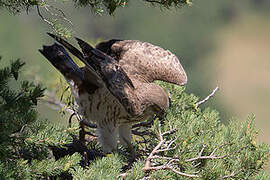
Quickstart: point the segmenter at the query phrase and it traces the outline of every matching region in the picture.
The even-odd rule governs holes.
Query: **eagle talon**
[[[129,141],[125,138],[123,138],[124,142],[126,143],[127,149],[129,152],[131,157],[130,161],[132,162],[136,160],[136,151],[131,142]]]

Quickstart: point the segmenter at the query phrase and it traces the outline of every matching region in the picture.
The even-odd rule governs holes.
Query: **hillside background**
[[[73,24],[72,29],[75,35],[90,42],[95,43],[103,39],[117,38],[122,39],[136,39],[153,43],[171,51],[179,57],[187,73],[189,80],[186,90],[201,97],[207,96],[217,85],[221,89],[212,100],[205,104],[220,111],[224,124],[230,118],[244,120],[248,114],[255,114],[257,126],[261,129],[259,140],[270,143],[270,121],[269,117],[270,99],[270,16],[270,2],[266,0],[214,1],[216,0],[193,1],[193,6],[168,10],[146,4],[138,0],[130,2],[128,7],[117,9],[114,16],[105,15],[101,16],[93,15],[90,9],[84,8],[73,9],[72,2],[64,2],[61,7]],[[55,84],[60,83],[61,75],[39,54],[38,50],[44,44],[50,44],[54,41],[45,34],[53,30],[37,16],[36,9],[31,9],[29,13],[18,16],[12,16],[1,9],[0,14],[0,53],[5,60],[20,58],[27,63],[24,69],[24,78],[44,84],[50,91],[54,91]],[[45,104],[40,104],[39,109],[42,117],[57,123],[65,122],[58,111]],[[9,62],[2,62],[3,66]]]

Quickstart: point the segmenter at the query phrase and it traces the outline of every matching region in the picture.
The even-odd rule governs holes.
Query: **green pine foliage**
[[[257,142],[258,131],[255,127],[254,121],[255,119],[254,115],[248,116],[246,121],[242,122],[232,119],[229,124],[225,125],[220,122],[220,118],[218,112],[209,108],[204,109],[196,108],[195,105],[199,98],[185,93],[183,88],[168,84],[160,83],[162,85],[172,93],[172,105],[167,114],[164,121],[155,120],[154,125],[147,127],[142,127],[136,130],[140,132],[146,132],[144,136],[133,136],[134,142],[138,156],[136,162],[130,163],[127,156],[120,152],[91,162],[87,168],[77,167],[69,171],[75,179],[121,179],[121,174],[125,173],[124,178],[129,180],[146,179],[189,179],[192,177],[198,179],[269,179],[270,175],[263,168],[268,160],[270,148],[267,144]],[[163,139],[165,142],[161,147],[159,152],[154,155],[159,157],[151,159],[151,167],[164,167],[168,164],[170,168],[162,168],[155,170],[145,170],[145,164],[150,154],[160,142],[160,134],[163,134]],[[169,162],[174,159],[173,163]]]
[[[129,2],[128,0],[101,0],[103,1],[97,0],[88,1],[84,0],[72,0],[76,3],[74,4],[85,7],[86,6],[90,6],[95,13],[100,14],[105,13],[103,12],[108,12],[110,15],[114,13],[117,8],[128,6]],[[162,8],[166,8],[168,9],[174,7],[180,7],[184,5],[190,5],[192,4],[190,0],[165,0],[167,1],[161,0],[142,0],[146,3],[149,3],[155,6],[158,6]]]
[[[143,137],[139,136],[134,136],[134,145],[138,154],[138,158],[134,163],[130,164],[127,155],[120,152],[91,162],[87,168],[77,167],[69,171],[72,175],[74,179],[114,179],[121,178],[120,174],[125,173],[125,179],[130,179],[134,180],[147,178],[154,179],[190,179],[193,174],[195,179],[269,179],[269,174],[262,169],[267,162],[269,155],[269,145],[262,143],[258,144],[257,140],[258,130],[256,130],[254,122],[255,118],[254,115],[247,117],[246,121],[242,122],[232,119],[229,124],[225,125],[220,122],[220,118],[218,112],[209,108],[203,110],[195,106],[199,98],[193,95],[189,95],[185,93],[183,88],[163,83],[159,83],[172,93],[172,105],[167,114],[163,122],[156,120],[152,126],[136,129],[140,132],[145,132]],[[155,154],[160,157],[152,159],[151,166],[156,167],[167,165],[171,159],[175,159],[176,162],[172,164],[173,169],[179,172],[185,173],[185,175],[177,174],[173,170],[165,168],[165,169],[145,171],[144,169],[146,161],[152,151],[160,142],[159,133],[171,132],[163,137],[166,142],[163,147],[159,150],[168,148],[168,144],[172,144],[168,150]],[[96,148],[92,143],[90,148]]]
[[[117,9],[125,7],[129,4],[129,0],[73,0],[57,1],[53,2],[49,0],[0,0],[0,10],[2,9],[6,10],[10,13],[15,15],[19,14],[23,12],[35,11],[36,15],[40,18],[51,27],[54,32],[61,36],[65,38],[70,38],[72,34],[73,29],[72,28],[72,23],[69,18],[65,15],[64,8],[66,1],[73,1],[75,7],[90,7],[91,11],[95,14],[100,15],[106,14],[113,15]],[[162,8],[170,9],[174,7],[177,8],[181,7],[185,5],[190,5],[192,4],[190,0],[165,0],[167,1],[159,0],[142,0],[148,4]]]
[[[117,8],[128,6],[129,2],[128,0],[73,0],[75,6],[88,7],[90,7],[93,12],[97,14],[101,14],[106,13],[113,14]],[[26,10],[27,11],[37,5],[42,7],[43,6],[50,4],[51,2],[47,0],[0,0],[0,7],[4,8],[10,11],[11,13],[16,14]],[[144,2],[159,6],[163,8],[181,7],[182,6],[187,4],[191,4],[191,0],[165,0],[167,1],[161,0],[143,0]],[[60,3],[64,3],[61,1],[57,2]]]
[[[125,7],[130,4],[128,0],[73,0],[57,1],[53,2],[49,0],[0,0],[0,10],[2,9],[6,10],[10,13],[15,15],[19,14],[23,12],[35,11],[35,13],[39,18],[50,26],[54,32],[61,36],[65,38],[71,38],[73,31],[73,26],[71,20],[66,15],[64,11],[65,2],[70,1],[74,2],[74,7],[89,7],[94,14],[98,15],[102,15],[106,14],[113,15],[117,9]],[[159,7],[163,9],[169,9],[174,7],[177,8],[181,7],[185,5],[190,5],[192,4],[190,0],[165,0],[167,1],[159,0],[143,0],[146,4],[150,4],[155,7]]]
[[[0,179],[126,179],[130,180],[145,179],[252,179],[269,179],[270,175],[263,169],[268,160],[270,147],[266,144],[257,142],[258,131],[254,124],[255,119],[254,115],[247,117],[246,121],[242,122],[232,119],[229,124],[221,124],[218,112],[209,108],[203,109],[195,106],[199,98],[184,92],[184,88],[162,83],[158,83],[171,92],[172,104],[163,121],[156,119],[151,125],[133,128],[137,133],[133,137],[133,144],[137,153],[137,159],[131,163],[128,153],[120,146],[118,152],[109,155],[96,157],[92,152],[101,150],[99,145],[94,139],[86,146],[81,146],[77,139],[79,128],[77,123],[73,123],[73,127],[67,128],[58,126],[48,121],[39,119],[36,109],[37,102],[43,95],[44,90],[41,86],[25,81],[19,82],[19,72],[24,63],[18,60],[12,63],[10,67],[0,69],[0,175]],[[70,147],[75,148],[72,152]]]
[[[101,179],[112,180],[117,179],[117,177],[121,174],[121,170],[124,165],[124,161],[125,157],[119,154],[113,154],[106,157],[104,157],[93,162],[88,167],[84,169],[81,167],[76,167],[69,172],[73,175],[74,179],[88,179],[103,180]]]
[[[27,81],[18,82],[19,71],[24,64],[19,59],[11,63],[11,66],[0,69],[0,179],[35,179],[58,175],[75,166],[77,166],[81,158],[78,154],[74,154],[71,156],[66,156],[60,159],[55,160],[49,147],[63,147],[64,145],[72,142],[72,138],[69,134],[74,134],[78,127],[64,128],[48,122],[47,120],[40,120],[37,118],[38,114],[36,110],[37,101],[43,96],[44,89],[39,85],[35,85]]]
[[[17,14],[21,12],[21,11],[28,10],[28,8],[33,6],[37,4],[37,1],[33,0],[4,0],[0,0],[0,8],[6,9],[10,12],[14,14]]]

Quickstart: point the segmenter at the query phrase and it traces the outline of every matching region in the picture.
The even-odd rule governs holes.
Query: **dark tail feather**
[[[106,59],[105,54],[104,56],[101,52],[99,53],[98,54],[99,50],[97,50],[90,45],[84,41],[78,38],[75,38],[77,41],[80,47],[81,48],[86,60],[91,67],[96,71],[98,71],[100,72],[102,67],[100,66],[100,62],[104,61],[102,62],[108,63]]]
[[[74,80],[76,82],[82,82],[84,78],[84,75],[82,70],[76,65],[68,54],[62,46],[58,44],[54,43],[53,45],[49,46],[43,46],[43,49],[39,49],[39,52],[49,60],[53,66],[63,74],[65,78]]]
[[[76,37],[75,39],[76,39],[84,54],[89,56],[90,54],[90,56],[93,55],[103,59],[105,58],[105,54],[99,50],[98,50],[95,48],[94,48],[86,42]]]

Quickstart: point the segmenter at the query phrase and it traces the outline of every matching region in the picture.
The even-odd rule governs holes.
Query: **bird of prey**
[[[144,120],[149,117],[154,115],[161,116],[165,113],[169,106],[169,99],[168,94],[161,87],[154,83],[155,79],[184,86],[187,82],[187,77],[185,72],[177,57],[169,51],[149,43],[136,40],[120,40],[114,39],[102,42],[93,47],[81,39],[76,38],[82,52],[66,41],[55,35],[47,33],[58,42],[50,46],[45,46],[39,50],[52,64],[55,68],[61,72],[70,85],[72,92],[79,107],[79,112],[86,120],[97,124],[98,139],[102,146],[104,152],[107,153],[117,149],[117,141],[119,137],[121,145],[129,146],[131,141],[131,125]],[[81,60],[86,66],[80,68],[75,64],[65,49],[65,48],[72,54]]]

